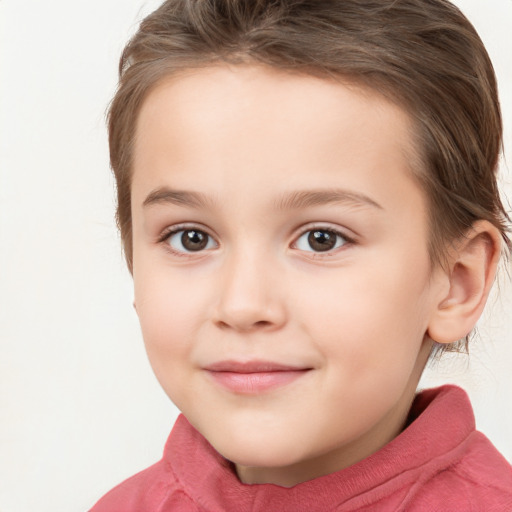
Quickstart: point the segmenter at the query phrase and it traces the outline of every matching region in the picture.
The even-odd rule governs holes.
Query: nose
[[[279,278],[279,269],[276,264],[271,262],[269,258],[250,251],[234,254],[227,259],[222,270],[219,274],[219,293],[214,316],[214,323],[219,327],[225,329],[231,329],[242,332],[247,332],[259,330],[275,330],[280,328],[286,323],[287,315],[284,298],[281,293],[283,288]]]

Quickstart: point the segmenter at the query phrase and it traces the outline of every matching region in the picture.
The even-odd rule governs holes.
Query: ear
[[[439,343],[445,344],[457,341],[468,335],[475,325],[482,312],[494,280],[501,250],[501,237],[497,228],[487,221],[477,221],[462,239],[458,240],[449,256],[448,266],[444,271],[449,283],[448,289],[437,305],[430,320],[427,333],[430,338]]]

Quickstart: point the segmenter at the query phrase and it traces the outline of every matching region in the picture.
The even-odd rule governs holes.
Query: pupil
[[[335,245],[336,241],[336,234],[328,231],[322,230],[315,231],[311,231],[308,237],[308,242],[311,248],[315,250],[320,252],[325,251],[332,249]]]
[[[186,230],[182,235],[181,240],[183,245],[187,250],[192,251],[197,251],[201,250],[205,248],[207,244],[207,235],[200,231],[190,230]]]

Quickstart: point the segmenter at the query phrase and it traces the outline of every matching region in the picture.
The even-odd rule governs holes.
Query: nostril
[[[232,323],[221,320],[218,320],[216,323],[217,326],[222,329],[235,329],[241,331],[247,331],[247,332],[255,330],[264,329],[269,327],[273,325],[272,322],[264,320],[253,322],[244,323],[242,322],[232,322]]]
[[[267,327],[271,325],[271,322],[263,320],[255,322],[253,327],[256,328],[258,328]]]
[[[230,327],[229,324],[221,320],[215,322],[218,327],[222,329],[226,329]]]

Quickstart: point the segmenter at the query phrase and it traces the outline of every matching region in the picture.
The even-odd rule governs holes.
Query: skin
[[[442,330],[439,317],[456,307],[448,298],[452,287],[446,272],[431,268],[427,247],[428,235],[426,198],[410,174],[413,154],[411,121],[405,112],[373,92],[309,76],[293,75],[259,66],[217,66],[191,71],[160,83],[148,96],[139,115],[133,165],[132,201],[135,302],[149,359],[158,379],[169,397],[218,452],[234,463],[241,482],[289,486],[345,468],[379,450],[402,430],[432,343],[428,329]],[[257,359],[310,369],[284,386],[254,394],[234,392],[218,384],[204,367],[222,360],[250,361]],[[205,249],[188,253],[180,242],[182,232],[169,237],[171,230],[198,229],[208,235]],[[337,231],[335,249],[316,253],[306,239],[313,229]],[[292,198],[313,192],[323,192],[300,202]],[[472,294],[463,285],[457,289],[461,298]],[[324,193],[334,190],[340,192],[335,199]],[[488,261],[497,259],[484,251]]]

